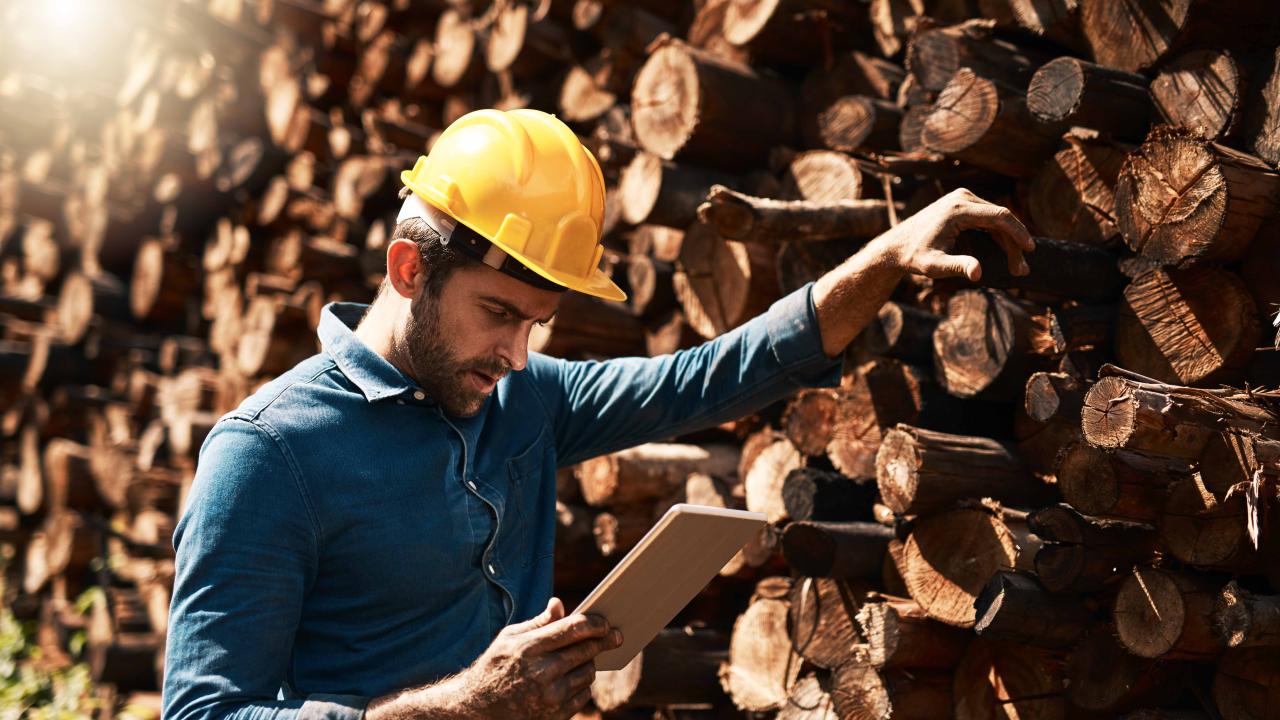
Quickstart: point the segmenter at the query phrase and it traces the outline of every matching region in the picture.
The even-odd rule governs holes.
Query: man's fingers
[[[565,710],[563,717],[567,719],[571,718],[581,710],[588,702],[591,698],[590,689],[588,688],[577,693],[566,703]]]
[[[584,689],[589,689],[596,676],[596,671],[594,667],[591,663],[586,663],[576,667],[566,676],[568,683],[568,691],[569,695],[574,695]]]
[[[586,640],[606,637],[610,627],[602,617],[595,615],[574,614],[549,623],[532,631],[536,637],[529,650],[538,653],[547,653]]]
[[[519,634],[531,631],[549,624],[563,618],[565,610],[562,602],[558,597],[553,597],[548,602],[547,606],[541,614],[519,623],[515,623],[504,628],[508,634]]]
[[[966,255],[953,255],[937,250],[931,250],[919,259],[920,272],[929,277],[937,279],[949,277],[965,277],[971,281],[978,281],[981,276],[981,266],[976,258]]]
[[[1007,208],[980,201],[963,204],[962,214],[956,219],[967,229],[976,228],[987,230],[1005,251],[1010,273],[1016,276],[1028,274],[1029,270],[1022,253],[1035,250],[1034,239],[1018,219]]]

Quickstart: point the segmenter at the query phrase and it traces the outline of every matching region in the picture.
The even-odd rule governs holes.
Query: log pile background
[[[313,329],[324,301],[372,299],[397,206],[398,176],[453,118],[481,106],[556,111],[598,156],[609,185],[605,264],[632,295],[622,307],[568,294],[554,323],[532,339],[533,350],[574,358],[668,353],[734,328],[934,199],[960,186],[1013,209],[1039,239],[1026,278],[1009,275],[989,237],[960,238],[984,263],[981,283],[907,279],[848,353],[840,388],[813,390],[722,428],[589,461],[560,473],[557,591],[572,607],[674,501],[762,510],[771,524],[629,669],[597,678],[593,716],[840,718],[1280,718],[1280,532],[1274,528],[1280,458],[1280,357],[1265,329],[1280,300],[1280,22],[1268,2],[1244,0],[870,0],[542,0],[129,0],[102,27],[123,41],[72,78],[6,55],[0,69],[0,539],[13,546],[5,603],[35,624],[48,661],[72,662],[71,635],[87,631],[84,655],[107,700],[156,704],[173,570],[171,538],[201,442],[215,420],[261,383],[317,350]],[[2,24],[19,28],[29,8],[1,3]],[[100,589],[87,616],[74,612],[76,597]]]

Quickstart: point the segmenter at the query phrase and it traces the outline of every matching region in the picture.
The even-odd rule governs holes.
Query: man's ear
[[[425,277],[423,270],[421,257],[415,243],[402,237],[391,241],[387,247],[387,280],[392,289],[403,298],[410,299],[414,298],[420,290]]]

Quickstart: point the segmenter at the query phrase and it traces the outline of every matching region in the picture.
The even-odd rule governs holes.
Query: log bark
[[[776,271],[771,261],[772,255],[768,248],[757,243],[726,239],[709,226],[697,223],[689,227],[682,240],[673,285],[687,322],[704,338],[711,339],[749,320],[767,309],[778,296]]]
[[[862,605],[856,618],[866,644],[860,650],[860,659],[877,668],[926,669],[944,670],[955,667],[971,637],[966,632],[929,618],[923,608],[913,600],[882,595]]]
[[[1062,136],[1068,145],[1056,153],[1033,178],[1028,191],[1027,208],[1035,228],[1046,236],[1097,246],[1108,246],[1120,235],[1117,224],[1114,189],[1127,154],[1125,147],[1100,139],[1094,134],[1074,130]]]
[[[718,185],[713,187],[706,200],[698,209],[698,219],[711,225],[723,237],[746,242],[764,243],[821,241],[847,237],[871,238],[889,230],[888,207],[884,200],[845,200],[829,202],[801,201],[782,201],[748,195]]]
[[[1009,271],[1006,254],[988,235],[976,232],[965,232],[958,238],[957,249],[971,254],[979,260],[982,269],[981,284],[987,287],[1022,290],[1042,301],[1053,302],[1068,300],[1096,303],[1115,301],[1124,289],[1125,279],[1118,269],[1115,256],[1105,250],[1074,242],[1045,237],[1034,237],[1035,250],[1023,256],[1030,271],[1027,275],[1014,275]]]
[[[933,353],[933,335],[939,321],[939,317],[922,309],[891,301],[882,305],[875,318],[862,333],[861,341],[869,353],[896,359],[919,366],[931,364]]]
[[[888,543],[893,537],[892,530],[876,523],[851,521],[840,522],[797,521],[788,524],[782,532],[782,553],[788,564],[797,571],[807,576],[846,579],[875,579],[879,577]]]
[[[636,138],[645,149],[665,159],[680,159],[724,169],[745,169],[764,159],[772,146],[791,143],[797,130],[790,109],[793,104],[789,89],[776,81],[759,76],[746,67],[716,58],[678,42],[670,41],[653,50],[636,76],[631,101]]]
[[[722,477],[732,474],[736,469],[739,457],[736,450],[728,446],[712,445],[704,446],[652,443],[587,460],[579,464],[576,473],[584,499],[590,506],[601,507],[633,504],[668,496],[682,486],[690,473],[699,472]]]
[[[1118,638],[1127,651],[1140,657],[1197,660],[1211,660],[1220,655],[1223,649],[1212,632],[1212,612],[1217,592],[1208,579],[1176,571],[1140,567],[1125,577],[1116,596],[1112,612],[1112,618]]]
[[[1266,54],[1263,60],[1255,65],[1256,74],[1250,93],[1251,100],[1246,107],[1242,126],[1241,139],[1250,151],[1274,167],[1280,164],[1280,47]]]
[[[903,547],[904,565],[903,577],[912,596],[930,617],[956,627],[972,628],[976,618],[974,601],[988,580],[997,570],[1013,568],[1017,560],[1018,550],[1013,534],[1002,521],[985,509],[962,508],[918,520]],[[966,538],[965,543],[957,543],[955,538]]]
[[[896,512],[903,514],[925,514],[944,509],[960,499],[990,497],[1017,505],[1039,501],[1051,494],[1048,488],[1031,476],[1007,447],[987,438],[947,434],[901,424],[885,435],[876,457],[876,478],[884,503]]]
[[[1122,170],[1116,188],[1117,222],[1128,246],[1156,264],[1185,266],[1206,261],[1230,262],[1241,257],[1263,221],[1275,214],[1280,200],[1280,176],[1259,159],[1197,137],[1191,130],[1157,125],[1136,152],[1130,154]]]
[[[691,628],[665,628],[623,670],[598,672],[591,685],[591,697],[596,706],[604,711],[641,706],[711,703],[724,696],[717,679],[718,666],[728,658],[728,638],[721,633],[710,630],[695,630]]]
[[[986,639],[1060,650],[1069,649],[1084,635],[1089,623],[1089,614],[1078,598],[1050,594],[1035,575],[1010,571],[998,571],[986,584],[975,600],[975,633]]]
[[[1029,529],[1044,541],[1034,558],[1037,577],[1044,588],[1055,593],[1097,593],[1120,572],[1125,572],[1137,564],[1151,562],[1157,551],[1157,537],[1151,525],[1084,516],[1068,504],[1059,504],[1045,507],[1031,513],[1028,519]]]
[[[1000,27],[1020,30],[1037,38],[1044,38],[1074,50],[1084,44],[1079,34],[1079,0],[979,0],[978,6],[982,15],[996,20]]]
[[[921,129],[921,140],[925,149],[944,154],[980,168],[1017,178],[1035,177],[1045,160],[1053,154],[1061,128],[1036,122],[1027,110],[1025,97],[1017,95],[966,68],[961,68],[941,91]]]
[[[781,487],[781,502],[790,520],[844,521],[865,516],[876,500],[876,488],[867,478],[852,479],[836,473],[807,467],[790,470]]]
[[[684,229],[697,219],[697,210],[713,186],[719,185],[731,188],[741,187],[740,180],[727,173],[684,164],[678,165],[661,159],[655,155],[643,152],[637,154],[621,173],[618,191],[621,198],[622,216],[625,221],[632,224],[650,223],[675,228]]]
[[[1027,92],[1027,108],[1036,119],[1046,123],[1064,123],[1093,129],[1121,139],[1140,140],[1145,135],[1152,112],[1152,100],[1148,94],[1147,81],[1143,76],[1070,57],[1060,57],[1040,67],[1030,81]]]
[[[1136,277],[1126,290],[1116,318],[1115,341],[1117,358],[1124,367],[1159,380],[1190,385],[1211,383],[1238,378],[1246,367],[1259,340],[1260,330],[1256,306],[1239,277],[1225,270],[1211,267],[1198,267],[1185,270],[1155,269]]]

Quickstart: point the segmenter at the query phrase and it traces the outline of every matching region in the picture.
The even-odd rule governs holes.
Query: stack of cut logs
[[[394,225],[399,176],[450,121],[471,109],[533,107],[558,113],[597,155],[608,186],[604,266],[631,295],[624,306],[567,294],[554,322],[531,337],[532,349],[573,359],[659,354],[691,346],[738,326],[940,196],[961,186],[1012,209],[1038,238],[1026,277],[1010,274],[992,238],[974,233],[956,241],[984,265],[980,282],[907,278],[848,352],[840,387],[809,390],[729,425],[587,461],[561,471],[556,591],[571,604],[589,589],[675,501],[764,511],[771,523],[629,668],[597,677],[590,717],[962,718],[1280,718],[1280,529],[1275,529],[1280,452],[1280,356],[1262,334],[1280,299],[1280,17],[1263,0],[179,0],[128,0],[112,5],[121,49],[68,79],[10,58],[0,72],[0,538],[13,547],[4,602],[36,626],[47,663],[87,659],[105,700],[155,705],[174,568],[171,540],[202,441],[217,418],[264,382],[317,350],[313,331],[324,302],[373,299]],[[0,23],[20,29],[24,4],[0,3]],[[92,611],[74,610],[88,590]]]

